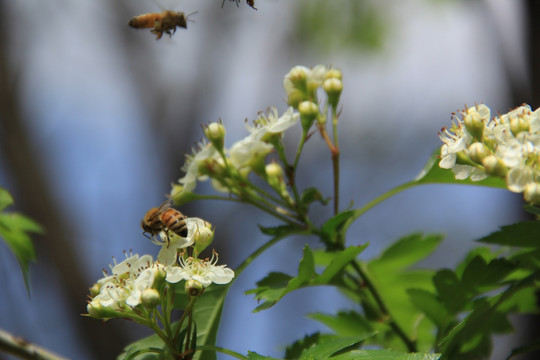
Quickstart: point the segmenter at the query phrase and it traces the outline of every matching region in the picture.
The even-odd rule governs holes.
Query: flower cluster
[[[464,179],[469,178],[474,181],[478,181],[490,176],[505,178],[508,190],[518,193],[523,193],[525,200],[532,203],[540,204],[540,174],[539,170],[540,150],[540,109],[533,111],[525,104],[505,114],[491,118],[490,109],[483,104],[460,111],[455,117],[451,129],[443,128],[438,135],[444,143],[441,148],[441,159],[439,164],[441,168],[450,169],[454,172],[456,179]]]
[[[310,128],[317,118],[319,124],[325,124],[327,111],[319,109],[317,92],[320,87],[326,92],[328,100],[325,106],[331,105],[335,111],[343,86],[341,71],[319,65],[311,69],[303,66],[295,66],[285,77],[283,83],[290,107],[281,115],[275,107],[269,107],[267,111],[259,113],[257,119],[247,125],[248,135],[227,148],[225,144],[226,129],[221,122],[215,122],[205,126],[204,133],[207,139],[201,142],[186,159],[183,170],[185,174],[172,189],[171,194],[177,205],[202,197],[192,193],[198,181],[211,179],[214,190],[236,196],[244,201],[254,203],[267,195],[254,186],[248,179],[248,174],[255,174],[260,177],[277,193],[280,200],[285,206],[294,206],[294,200],[286,186],[291,184],[290,173],[285,173],[289,178],[283,177],[284,169],[290,170],[292,166],[287,161],[283,149],[282,137],[285,131],[301,121],[304,132],[304,141]],[[267,158],[270,153],[277,153],[279,163],[273,158],[270,162]]]
[[[161,248],[156,261],[149,255],[127,254],[125,260],[110,266],[111,274],[104,271],[104,277],[91,287],[91,299],[87,307],[88,314],[94,318],[107,319],[115,317],[124,317],[133,318],[135,310],[143,308],[151,310],[167,295],[164,289],[168,284],[174,284],[185,279],[186,294],[194,295],[199,294],[212,283],[221,284],[228,284],[234,277],[234,272],[224,265],[216,266],[218,256],[214,251],[211,260],[197,259],[198,254],[212,242],[214,235],[214,231],[211,224],[199,218],[186,218],[188,233],[185,238],[168,231],[163,231],[158,235],[161,240],[154,240]],[[193,256],[187,256],[187,249]]]
[[[109,318],[119,316],[123,313],[142,304],[144,307],[152,307],[156,304],[155,300],[160,298],[156,290],[165,277],[164,269],[162,265],[154,261],[150,255],[145,255],[140,258],[138,254],[130,255],[126,255],[126,259],[120,263],[110,266],[112,272],[111,276],[104,270],[104,277],[97,282],[91,289],[91,294],[92,298],[87,307],[89,315],[96,318]]]
[[[192,191],[196,188],[196,182],[211,179],[213,187],[220,192],[230,193],[243,197],[243,191],[248,191],[243,184],[249,174],[253,172],[265,178],[265,160],[267,156],[281,140],[283,132],[297,123],[300,115],[290,108],[280,116],[276,108],[269,108],[267,113],[259,113],[259,117],[252,124],[246,124],[249,135],[233,144],[229,149],[224,147],[225,127],[220,123],[212,123],[206,126],[204,130],[206,136],[209,141],[204,141],[187,157],[183,169],[186,175],[179,180],[180,186],[176,186],[171,192],[177,204],[192,200]]]

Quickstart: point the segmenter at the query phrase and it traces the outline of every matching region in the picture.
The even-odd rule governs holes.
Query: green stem
[[[388,319],[388,324],[396,334],[403,342],[407,348],[409,352],[417,352],[417,347],[415,342],[409,338],[402,328],[397,323],[392,317],[387,307],[378,291],[375,286],[367,275],[362,269],[360,265],[355,261],[351,262],[353,267],[361,278],[367,288],[371,293],[376,303],[384,317]]]
[[[191,296],[190,295],[188,304],[181,317],[176,326],[173,339],[174,343],[176,343],[177,339],[179,333],[183,323],[188,314],[190,314],[195,303],[198,298],[197,296]]]
[[[276,236],[261,246],[257,249],[242,262],[235,270],[235,279],[244,271],[246,267],[250,264],[260,255],[269,248],[277,243],[281,240],[292,235],[308,235],[312,232],[308,230],[299,230],[292,232],[288,232],[282,235]]]
[[[333,129],[333,143],[335,151],[332,152],[333,169],[334,183],[334,214],[337,214],[339,211],[339,201],[340,171],[340,153],[339,146],[338,131],[337,127],[338,123],[338,118],[335,107],[332,107],[332,113],[333,121],[332,119]]]
[[[372,200],[360,208],[354,210],[354,215],[349,218],[344,225],[342,229],[342,233],[346,233],[348,228],[355,220],[368,211],[380,203],[389,198],[407,189],[420,184],[414,181],[409,182],[405,183],[396,187],[385,193]]]
[[[252,201],[248,201],[236,198],[220,196],[204,195],[197,195],[197,200],[219,200],[230,201],[240,203],[246,203],[250,204],[275,217],[290,225],[301,227],[305,226],[296,222],[288,218],[269,208],[258,203]]]

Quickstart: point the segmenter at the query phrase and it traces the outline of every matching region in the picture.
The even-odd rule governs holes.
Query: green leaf
[[[429,255],[435,250],[443,239],[443,235],[428,235],[424,236],[420,233],[416,233],[403,237],[386,249],[379,258],[371,262],[371,266],[383,267],[389,271],[393,271],[400,270],[415,264]]]
[[[5,189],[1,187],[0,188],[0,211],[2,211],[7,207],[12,204],[13,204],[14,201],[10,193]]]
[[[21,214],[15,213],[10,213],[2,212],[0,215],[0,236],[11,250],[18,262],[22,272],[24,282],[28,292],[30,287],[29,278],[29,263],[36,258],[34,247],[30,237],[30,233],[42,233],[43,229],[35,222]],[[7,206],[14,202],[9,193],[4,189],[0,188],[0,209],[4,210]]]
[[[351,262],[359,253],[365,249],[366,245],[362,246],[352,246],[340,252],[336,252],[334,258],[320,276],[315,271],[315,263],[313,253],[307,244],[304,248],[303,256],[298,268],[298,273],[296,277],[292,277],[286,274],[273,272],[257,283],[257,288],[246,291],[245,294],[255,294],[256,300],[266,300],[253,311],[258,312],[269,308],[276,304],[279,300],[287,294],[302,287],[331,284],[338,285],[340,284],[332,282],[335,275]]]
[[[351,218],[355,216],[356,212],[355,210],[347,210],[337,214],[328,220],[321,228],[322,232],[321,235],[322,239],[327,246],[327,247],[331,248],[336,245],[335,242],[342,228],[347,222]]]
[[[300,229],[296,226],[292,225],[282,225],[274,227],[264,227],[260,225],[258,226],[260,230],[263,234],[264,234],[275,237],[284,237],[289,235],[296,234],[302,229]]]
[[[418,349],[426,351],[431,348],[434,337],[433,324],[411,301],[406,290],[411,288],[434,292],[433,280],[434,271],[423,269],[410,269],[410,267],[430,254],[441,241],[442,237],[438,235],[429,235],[413,234],[399,239],[396,243],[388,247],[379,258],[370,261],[363,266],[368,279],[377,290],[380,297],[384,302],[389,313],[397,324],[401,327],[408,337],[418,339]],[[393,335],[394,331],[387,326],[378,328],[381,333],[380,340],[380,345],[398,350],[407,350],[403,343]],[[368,305],[377,301],[372,295],[362,302]],[[383,315],[378,313],[369,313],[365,314],[380,320]]]
[[[502,333],[510,331],[512,328],[510,323],[507,318],[507,313],[513,306],[504,306],[508,302],[513,303],[516,295],[524,289],[534,286],[534,275],[524,279],[513,283],[503,292],[497,295],[487,298],[481,298],[474,302],[474,309],[443,338],[440,344],[442,351],[441,360],[448,359],[471,357],[484,357],[488,356],[491,350],[490,335],[493,333]]]
[[[328,266],[321,275],[316,277],[312,283],[314,285],[321,285],[330,284],[332,280],[338,273],[342,271],[344,267],[348,265],[362,252],[367,248],[368,244],[357,246],[352,246],[347,248],[342,251],[338,252],[332,252],[333,258]]]
[[[320,191],[316,188],[312,187],[309,187],[302,192],[301,197],[301,203],[306,207],[313,202],[317,201],[324,205],[325,205],[329,202],[330,198],[329,197],[325,198],[323,196]]]
[[[310,335],[306,335],[303,339],[295,341],[295,342],[286,348],[285,353],[285,359],[289,360],[298,359],[304,351],[308,349],[316,344],[320,341],[320,334],[321,333],[317,332]]]
[[[164,358],[159,355],[158,351],[165,352],[165,347],[162,340],[156,335],[151,336],[147,337],[130,344],[125,347],[122,353],[117,356],[117,360],[131,360],[135,359],[140,360],[156,360]]]
[[[444,169],[439,167],[440,155],[440,149],[437,149],[431,156],[422,171],[418,174],[413,183],[420,184],[435,184],[439,183],[454,184],[460,184],[492,187],[506,189],[506,184],[503,178],[489,177],[481,181],[473,181],[469,179],[461,180],[456,180],[451,169]]]
[[[485,243],[519,247],[540,248],[540,221],[525,221],[510,225],[502,226],[500,230],[478,240],[476,241]]]
[[[453,320],[453,316],[448,312],[446,308],[437,298],[433,293],[422,289],[407,289],[407,293],[412,303],[420,310],[440,328],[444,328]]]
[[[258,287],[257,289],[248,290],[246,294],[256,293],[256,300],[267,300],[253,311],[258,312],[269,308],[276,304],[286,294],[303,286],[310,282],[315,273],[313,254],[307,245],[304,248],[304,255],[299,265],[297,276],[293,278],[283,273],[272,273],[261,281],[257,283]]]
[[[462,310],[466,306],[468,297],[466,292],[463,288],[459,279],[455,273],[448,269],[442,269],[435,274],[433,281],[439,295],[439,299],[446,307],[450,312],[454,314]]]
[[[525,204],[523,207],[525,211],[526,211],[531,214],[536,215],[537,218],[540,218],[540,208],[532,204]]]
[[[302,360],[325,360],[329,358],[338,352],[350,347],[357,346],[361,342],[370,337],[374,335],[373,333],[359,336],[342,338],[337,338],[332,340],[328,340],[317,344],[311,347],[302,353],[299,359]]]
[[[332,357],[332,360],[436,360],[440,358],[440,354],[426,353],[403,353],[397,352],[390,350],[355,350],[350,352],[336,356]]]
[[[248,354],[247,359],[250,360],[281,360],[279,359],[260,355],[254,352],[249,351]]]
[[[503,258],[495,259],[487,263],[481,256],[475,256],[468,264],[463,273],[461,281],[463,287],[469,291],[481,291],[480,287],[491,287],[495,286],[515,269],[516,265]]]
[[[318,321],[330,328],[339,336],[343,337],[347,337],[365,333],[369,333],[373,332],[373,326],[364,316],[354,311],[349,311],[345,312],[339,312],[335,315],[319,313],[308,314],[307,317]]]

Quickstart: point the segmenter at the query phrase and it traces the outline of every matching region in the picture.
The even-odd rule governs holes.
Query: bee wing
[[[157,208],[156,214],[160,214],[164,212],[171,207],[172,201],[171,197],[164,202]]]

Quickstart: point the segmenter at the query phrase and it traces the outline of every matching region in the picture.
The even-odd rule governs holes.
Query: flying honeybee
[[[156,34],[156,39],[160,39],[164,32],[171,37],[175,32],[177,27],[181,27],[187,29],[187,23],[189,15],[187,17],[184,13],[170,10],[166,10],[160,13],[149,13],[136,16],[130,19],[128,25],[134,28],[152,28],[151,32]]]
[[[182,237],[187,237],[188,233],[188,229],[186,221],[186,216],[179,211],[171,207],[171,198],[162,204],[157,208],[150,209],[145,215],[141,221],[141,226],[145,234],[156,235],[163,231],[168,235],[168,230]]]

